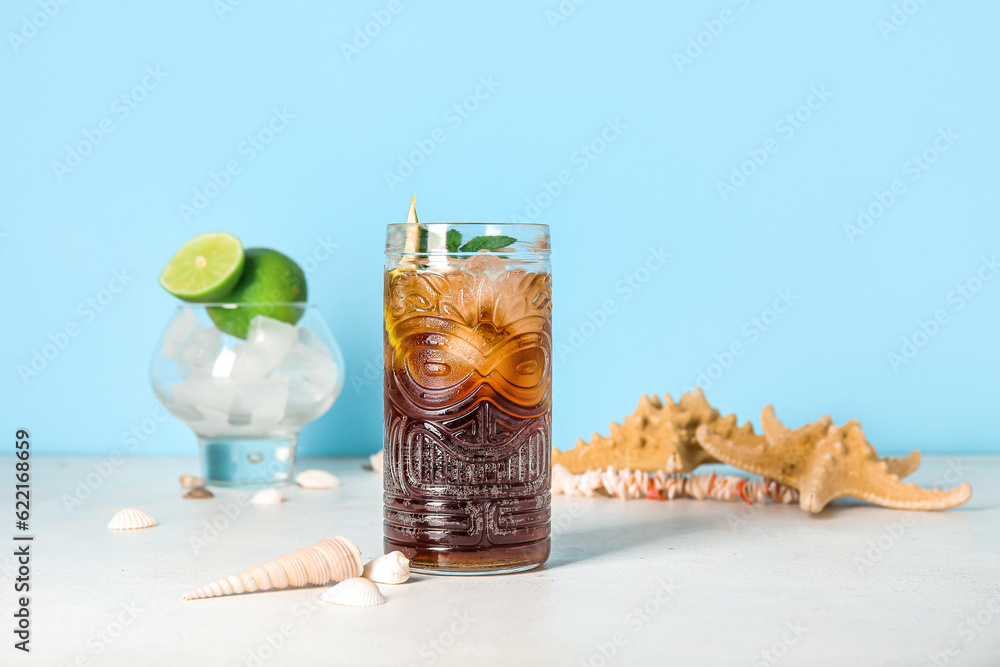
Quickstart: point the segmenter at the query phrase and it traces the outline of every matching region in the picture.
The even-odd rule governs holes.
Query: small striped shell
[[[298,474],[295,478],[296,483],[302,488],[311,489],[336,489],[340,487],[340,480],[334,475],[326,471],[317,469],[310,469]]]
[[[312,546],[299,549],[258,566],[185,593],[182,599],[189,600],[291,587],[301,587],[309,584],[324,585],[332,581],[337,582],[359,576],[364,568],[358,546],[346,537],[338,536],[331,539],[323,539]]]
[[[139,509],[127,508],[120,511],[113,516],[107,527],[112,530],[130,530],[147,528],[156,526],[157,522],[154,518]]]
[[[321,597],[322,601],[337,605],[353,607],[369,607],[384,604],[385,600],[375,583],[366,578],[358,577],[345,580],[327,590]]]

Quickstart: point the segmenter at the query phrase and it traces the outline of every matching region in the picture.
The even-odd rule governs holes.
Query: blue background
[[[400,2],[325,3],[244,3],[222,12],[219,3],[51,2],[49,19],[37,1],[9,0],[0,17],[3,103],[0,107],[0,279],[4,295],[0,386],[5,433],[26,424],[42,452],[94,454],[122,449],[124,432],[152,418],[156,404],[147,380],[148,357],[175,303],[154,281],[164,262],[185,239],[204,230],[229,229],[251,246],[274,246],[307,266],[310,291],[345,351],[348,381],[337,405],[301,435],[306,454],[360,454],[381,447],[381,273],[384,224],[403,220],[410,194],[416,192],[422,221],[535,219],[552,225],[556,287],[555,439],[561,449],[633,411],[640,393],[679,393],[704,373],[707,396],[718,408],[754,420],[767,402],[793,427],[830,412],[838,421],[860,418],[872,443],[885,452],[998,452],[1000,421],[996,415],[1000,280],[987,281],[960,309],[956,291],[998,252],[998,3],[909,2],[893,19],[894,2],[800,3],[788,0],[682,3],[600,1],[534,3]],[[194,437],[172,418],[152,431],[134,453],[194,455]],[[202,212],[186,221],[180,210],[231,159],[242,169]],[[23,381],[18,369],[70,322],[80,331],[38,374]],[[68,174],[52,166],[107,118],[114,129]],[[275,108],[295,116],[251,162],[240,144],[267,126]],[[844,231],[898,179],[904,190],[861,235]],[[121,269],[135,278],[102,311],[91,316],[78,305],[97,295]],[[777,149],[724,199],[717,185],[766,145]],[[904,364],[889,360],[940,309],[947,319]],[[400,184],[386,180],[438,128],[441,141]],[[166,75],[136,93],[126,117],[122,101],[157,66]],[[767,313],[780,289],[795,297],[785,313]],[[935,161],[914,180],[912,157],[928,150]],[[671,256],[656,272],[641,268],[660,247]],[[547,200],[545,186],[563,173],[568,184]],[[620,129],[609,144],[598,141],[610,118]],[[933,150],[936,136],[951,129],[947,152]],[[805,108],[814,87],[831,95]],[[724,353],[736,342],[744,352],[730,361]],[[622,285],[627,274],[640,286],[630,293]],[[798,128],[779,123],[799,112]]]

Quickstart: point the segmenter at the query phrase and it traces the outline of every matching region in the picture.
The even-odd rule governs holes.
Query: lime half
[[[303,306],[288,305],[307,301],[307,288],[305,273],[292,259],[277,251],[264,248],[248,248],[245,252],[245,266],[240,280],[224,299],[226,306],[212,306],[208,308],[208,313],[218,328],[223,332],[245,339],[252,319],[259,314],[294,325],[304,313]]]
[[[212,232],[199,235],[186,242],[170,260],[159,276],[159,284],[169,293],[183,300],[191,302],[210,302],[223,300],[232,290],[241,277],[244,266],[244,251],[241,241],[231,234],[224,232]]]

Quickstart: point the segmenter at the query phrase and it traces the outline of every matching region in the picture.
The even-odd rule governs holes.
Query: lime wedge
[[[302,269],[292,259],[277,251],[264,248],[248,248],[245,252],[245,266],[239,281],[223,299],[227,305],[208,307],[208,313],[219,330],[242,339],[246,338],[251,320],[259,314],[294,325],[304,313],[304,306],[288,305],[307,301],[306,277]]]
[[[191,302],[209,302],[223,300],[240,280],[244,266],[244,252],[241,241],[231,234],[224,232],[212,232],[199,235],[186,242],[170,260],[159,276],[159,284],[169,293],[183,300]]]

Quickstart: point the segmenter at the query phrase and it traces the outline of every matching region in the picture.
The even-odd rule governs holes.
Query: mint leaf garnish
[[[517,240],[513,237],[502,235],[492,235],[488,236],[479,236],[472,239],[460,247],[458,251],[471,253],[485,249],[492,252],[511,245]]]
[[[453,253],[458,251],[461,244],[462,238],[461,232],[454,229],[449,229],[446,233],[446,248],[449,253]]]

